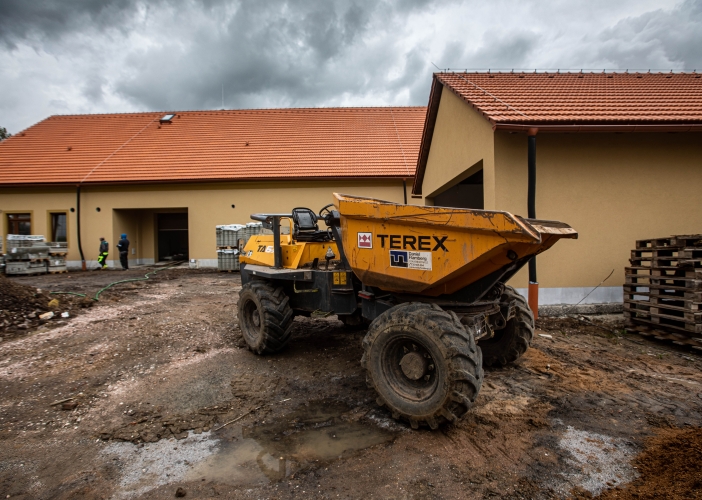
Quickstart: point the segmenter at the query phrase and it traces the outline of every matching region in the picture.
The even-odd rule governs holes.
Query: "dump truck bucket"
[[[350,266],[364,284],[392,292],[437,296],[454,293],[500,270],[511,276],[533,256],[545,251],[562,238],[577,238],[577,232],[565,223],[521,218],[507,212],[398,204],[381,200],[343,195],[335,193],[335,201],[340,213],[343,248]]]

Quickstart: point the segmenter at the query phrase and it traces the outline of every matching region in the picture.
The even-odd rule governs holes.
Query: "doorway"
[[[474,209],[484,209],[483,178],[483,170],[481,169],[464,180],[443,192],[437,195],[433,198],[434,206]]]
[[[156,213],[157,225],[158,261],[187,260],[189,255],[188,213]]]

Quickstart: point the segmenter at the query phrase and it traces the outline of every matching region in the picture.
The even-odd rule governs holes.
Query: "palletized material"
[[[629,320],[629,329],[638,333],[671,340],[679,344],[686,344],[702,350],[702,235],[682,235],[665,238],[660,238],[637,241],[630,260],[631,266],[625,269],[624,302],[625,315]]]
[[[47,265],[46,261],[6,261],[5,271],[7,275],[19,275],[42,274],[47,272]]]
[[[261,222],[253,222],[245,225],[239,224],[222,225],[216,226],[216,234],[218,261],[218,271],[232,271],[239,270],[239,252],[246,244],[251,236],[261,234],[263,229]]]
[[[49,254],[52,255],[64,256],[67,255],[67,242],[46,242],[45,244],[49,249]]]
[[[48,261],[48,267],[47,269],[49,273],[56,273],[67,272],[66,260],[65,256],[58,256],[52,255]]]
[[[243,237],[246,226],[239,224],[232,224],[228,225],[224,225],[216,226],[217,234],[217,247],[231,247],[233,248],[238,247],[238,241],[239,237]]]
[[[230,271],[239,270],[239,251],[236,249],[220,249],[217,251],[218,257],[218,271]]]
[[[17,235],[9,234],[6,236],[7,244],[7,248],[14,247],[30,247],[37,243],[40,244],[44,242],[45,238],[41,235]]]
[[[9,275],[38,274],[47,272],[49,255],[49,246],[44,241],[44,237],[40,235],[7,235],[7,252],[5,256],[5,273]]]
[[[49,258],[49,247],[43,246],[32,246],[30,247],[15,247],[9,248],[6,256],[6,260],[43,260]]]

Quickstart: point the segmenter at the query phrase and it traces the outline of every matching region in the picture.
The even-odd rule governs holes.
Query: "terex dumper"
[[[275,353],[289,343],[294,315],[335,314],[347,327],[369,326],[363,342],[364,354],[360,362],[367,372],[368,383],[376,390],[378,403],[387,407],[394,418],[406,420],[414,429],[424,424],[434,429],[443,423],[462,418],[474,403],[483,381],[483,364],[506,364],[519,358],[527,349],[533,337],[534,317],[525,299],[505,283],[534,256],[551,247],[559,238],[577,238],[577,232],[562,222],[525,219],[506,212],[406,205],[366,198],[335,194],[335,202],[316,213],[307,208],[294,208],[290,214],[252,214],[274,233],[250,238],[240,258],[242,285],[238,306],[239,326],[250,349],[257,354]],[[280,223],[290,225],[290,235],[281,235]],[[327,227],[318,227],[321,219]]]

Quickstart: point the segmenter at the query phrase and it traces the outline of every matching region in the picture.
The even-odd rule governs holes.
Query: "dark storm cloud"
[[[130,111],[305,106],[426,105],[431,83],[432,63],[454,69],[599,68],[618,69],[649,68],[701,69],[702,61],[702,0],[688,0],[671,5],[662,0],[574,0],[553,2],[505,0],[478,3],[458,0],[106,0],[0,0],[0,59],[0,76],[4,87],[0,97],[1,125],[15,132],[51,114]]]
[[[477,48],[473,48],[460,41],[449,42],[446,46],[440,60],[454,70],[467,69],[497,69],[501,70],[515,68],[524,68],[528,66],[534,50],[537,46],[540,37],[537,33],[525,31],[510,32],[500,35],[493,32],[484,34],[482,42]]]
[[[17,44],[24,41],[55,41],[66,33],[83,30],[87,27],[100,29],[120,25],[131,16],[137,4],[136,0],[114,0],[110,1],[90,0],[63,0],[59,1],[43,0],[0,0],[0,42],[8,48],[16,48]]]
[[[119,80],[115,86],[118,92],[132,100],[156,109],[216,107],[221,105],[221,84],[225,87],[226,107],[254,107],[263,104],[280,106],[293,105],[315,106],[339,94],[362,92],[384,75],[382,67],[394,64],[397,50],[385,46],[385,53],[368,54],[364,61],[355,60],[349,50],[353,48],[363,51],[364,38],[372,35],[369,20],[380,13],[390,15],[392,6],[371,1],[345,2],[302,2],[290,3],[281,1],[241,4],[222,31],[215,33],[202,32],[194,34],[195,42],[178,51],[167,42],[161,46],[130,57],[128,63],[132,70],[129,78]],[[416,57],[409,57],[413,70],[419,70]],[[412,7],[421,8],[422,4],[418,3]]]

